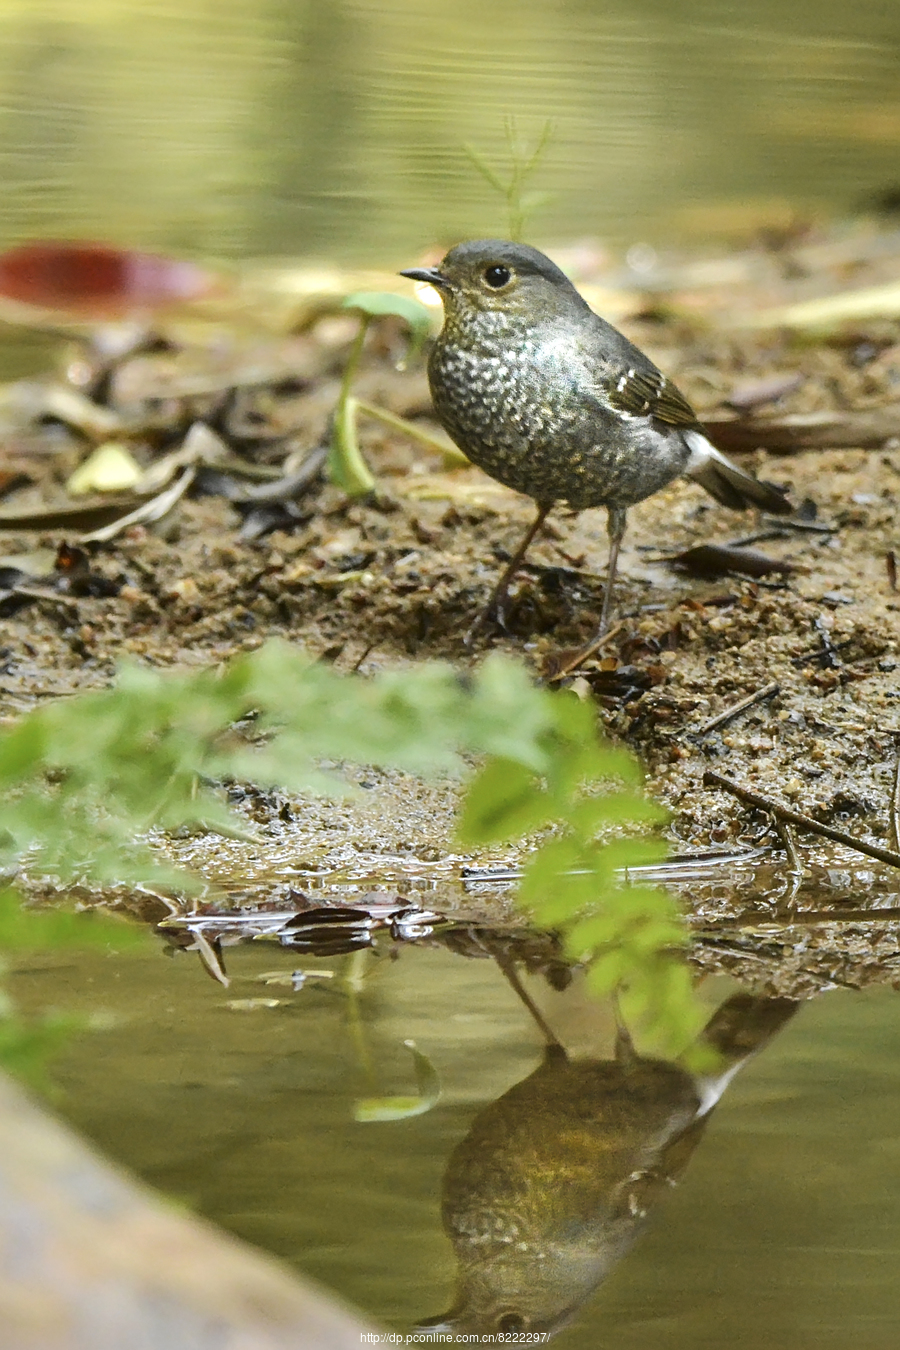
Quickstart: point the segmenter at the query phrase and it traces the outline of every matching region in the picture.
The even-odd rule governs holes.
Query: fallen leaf
[[[126,445],[118,442],[107,442],[93,451],[71,476],[66,485],[68,491],[72,496],[85,495],[95,492],[115,492],[135,488],[141,481],[143,472]]]
[[[717,544],[706,544],[691,548],[679,554],[663,559],[667,564],[689,571],[694,575],[706,577],[718,577],[735,572],[752,577],[762,577],[771,572],[790,573],[796,570],[792,564],[772,558],[757,550]]]
[[[123,316],[205,296],[217,287],[218,279],[213,273],[191,262],[101,243],[47,240],[22,244],[0,255],[0,296],[26,305],[93,316]]]
[[[804,377],[798,372],[784,372],[756,379],[745,381],[735,386],[725,402],[735,410],[748,411],[776,401],[799,387],[803,382]]]
[[[164,517],[184,494],[196,477],[196,467],[188,466],[174,483],[155,497],[143,503],[134,510],[104,526],[83,536],[81,542],[108,542],[132,525],[154,523]]]
[[[760,328],[784,327],[821,330],[828,330],[850,320],[874,318],[892,318],[900,316],[900,282],[893,281],[885,284],[846,291],[820,298],[768,309],[745,317],[741,326]]]

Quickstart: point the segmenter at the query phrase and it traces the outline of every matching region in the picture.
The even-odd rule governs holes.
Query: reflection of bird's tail
[[[791,999],[758,997],[747,994],[736,994],[719,1007],[701,1034],[700,1043],[714,1049],[720,1058],[720,1064],[708,1074],[698,1074],[697,1087],[701,1095],[700,1115],[706,1115],[718,1101],[725,1089],[742,1065],[762,1049],[793,1017],[801,1004]]]
[[[782,490],[745,472],[715,448],[700,431],[687,430],[682,434],[692,454],[684,473],[699,483],[719,502],[733,509],[756,507],[774,514],[789,514],[793,509]]]

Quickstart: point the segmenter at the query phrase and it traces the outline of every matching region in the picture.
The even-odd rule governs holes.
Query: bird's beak
[[[410,279],[431,285],[439,290],[447,288],[449,284],[448,279],[434,266],[433,268],[415,268],[402,271],[398,274]]]

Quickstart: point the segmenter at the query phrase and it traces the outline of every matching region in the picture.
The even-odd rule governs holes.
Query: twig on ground
[[[837,644],[832,643],[824,644],[814,651],[790,658],[794,666],[799,668],[814,661],[826,661],[832,669],[836,668],[834,659],[837,659],[837,666],[841,666],[840,652],[852,646],[852,638]]]
[[[708,720],[697,731],[689,733],[692,738],[701,739],[710,733],[739,715],[751,707],[772,697],[780,692],[780,684],[776,681],[769,685],[747,696]]]
[[[329,447],[328,443],[324,443],[312,449],[295,471],[276,480],[248,487],[238,501],[244,503],[282,502],[295,499],[308,489],[320,476],[328,455]]]
[[[587,660],[595,654],[613,638],[619,634],[625,625],[625,620],[620,620],[601,635],[575,654],[562,668],[549,677],[548,683],[559,681],[575,671]]]
[[[799,518],[767,517],[764,514],[763,519],[772,522],[773,530],[777,527],[782,534],[793,532],[819,534],[834,534],[841,528],[835,523],[820,522],[800,519]]]
[[[664,882],[691,879],[697,872],[734,864],[739,864],[767,857],[772,851],[768,846],[742,850],[706,850],[701,852],[673,855],[660,862],[616,869],[615,874],[617,880],[627,880],[635,875]],[[525,870],[520,867],[469,868],[464,866],[459,871],[464,884],[491,882],[505,882],[522,879]],[[560,874],[566,876],[587,875],[587,869],[571,869]]]
[[[789,870],[792,874],[799,876],[803,875],[803,869],[792,832],[788,823],[778,820],[776,824],[778,833],[786,853]]]
[[[779,922],[786,927],[803,924],[893,922],[900,920],[900,907],[895,906],[869,910],[861,909],[837,912],[825,910],[796,911],[782,920],[766,918],[766,924]]]
[[[723,789],[745,802],[769,813],[778,821],[785,821],[798,827],[846,846],[852,850],[886,863],[891,866],[900,868],[900,852],[861,840],[796,811],[777,800],[748,788],[712,770],[707,770],[703,780],[705,785]]]

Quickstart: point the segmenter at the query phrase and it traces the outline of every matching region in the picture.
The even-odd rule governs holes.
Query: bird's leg
[[[616,574],[619,551],[626,526],[626,512],[619,508],[608,507],[607,512],[607,529],[610,542],[607,580],[604,593],[600,624],[594,640],[601,638],[608,630],[614,581]]]
[[[622,1014],[617,989],[614,989],[611,996],[614,1018],[616,1026],[615,1053],[616,1062],[625,1068],[632,1068],[637,1060],[637,1056],[631,1034]]]
[[[570,675],[603,645],[603,638],[610,629],[610,611],[613,606],[613,583],[615,579],[615,571],[619,558],[619,546],[625,533],[625,512],[616,506],[606,506],[606,530],[610,537],[610,559],[606,571],[606,586],[603,591],[603,606],[600,612],[600,625],[589,641],[572,656],[569,656],[557,679],[562,675]],[[619,624],[612,631],[617,632]]]
[[[626,526],[626,513],[622,509],[608,507],[607,512],[607,527],[610,543],[607,579],[604,591],[601,615],[599,626],[587,643],[568,659],[557,677],[568,676],[599,650],[604,644],[604,638],[608,631],[617,632],[620,625],[610,630],[609,623],[614,580],[616,573],[619,550]]]
[[[495,959],[503,974],[535,1022],[543,1037],[547,1051],[552,1054],[565,1056],[565,1049],[537,1006],[523,986],[513,963],[506,955],[495,952]]]
[[[522,562],[534,538],[541,528],[553,504],[549,503],[539,506],[537,514],[496,585],[487,605],[468,631],[465,640],[467,646],[471,645],[474,638],[483,627],[493,619],[497,619],[500,627],[504,628],[505,604],[510,583]]]

